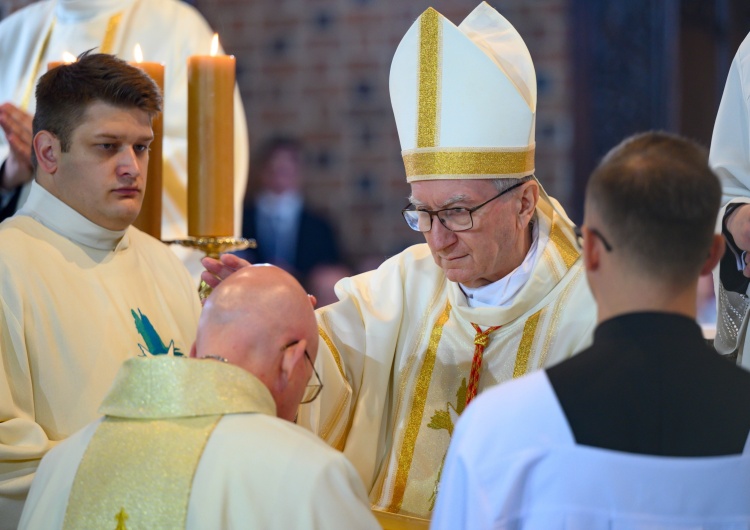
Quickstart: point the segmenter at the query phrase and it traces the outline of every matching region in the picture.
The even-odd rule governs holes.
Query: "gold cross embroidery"
[[[125,522],[129,517],[125,511],[123,506],[120,511],[114,518],[118,523],[115,530],[127,530]]]

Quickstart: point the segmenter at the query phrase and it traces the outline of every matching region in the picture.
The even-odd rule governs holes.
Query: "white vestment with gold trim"
[[[340,281],[335,288],[340,301],[317,310],[321,337],[317,364],[325,387],[317,402],[301,407],[298,422],[310,428],[352,460],[367,488],[375,510],[428,518],[434,503],[440,471],[457,418],[464,408],[466,391],[473,358],[475,332],[472,323],[482,327],[503,326],[490,335],[484,354],[479,391],[567,358],[589,344],[595,323],[595,305],[587,285],[581,261],[567,218],[553,209],[545,194],[536,209],[541,240],[547,240],[531,276],[508,308],[470,308],[459,285],[446,279],[444,272],[435,264],[427,245],[416,245],[391,258],[374,271]]]
[[[750,103],[750,34],[742,42],[731,64],[724,91],[718,111],[712,138],[709,160],[711,167],[721,179],[724,205],[720,211],[716,232],[721,233],[722,222],[726,209],[730,204],[750,202]],[[737,352],[737,363],[750,371],[750,343],[746,339],[750,310],[749,292],[740,293],[724,290],[719,277],[719,264],[714,270],[714,283],[718,307],[715,346],[719,353],[725,355]]]
[[[276,416],[276,406],[268,389],[253,375],[239,367],[210,360],[159,357],[131,359],[125,363],[100,410],[107,414],[55,447],[42,461],[25,509],[19,529],[104,528],[182,528],[188,530],[251,528],[270,530],[372,530],[379,528],[369,509],[365,490],[350,462],[305,429]]]

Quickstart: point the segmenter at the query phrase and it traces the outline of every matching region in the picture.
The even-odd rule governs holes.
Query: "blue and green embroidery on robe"
[[[171,356],[184,356],[180,349],[176,347],[173,339],[166,345],[146,315],[143,314],[139,308],[137,311],[131,309],[131,313],[134,319],[136,328],[138,332],[143,339],[146,345],[138,343],[142,356],[166,355]]]

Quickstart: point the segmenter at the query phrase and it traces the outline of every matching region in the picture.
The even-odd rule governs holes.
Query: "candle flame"
[[[69,52],[65,51],[62,55],[62,59],[63,63],[68,64],[76,62],[77,60],[76,56]]]
[[[134,56],[136,63],[142,63],[143,61],[143,55],[141,47],[139,43],[137,43],[134,48]]]
[[[218,53],[219,46],[218,33],[215,33],[212,39],[210,56],[216,56]]]

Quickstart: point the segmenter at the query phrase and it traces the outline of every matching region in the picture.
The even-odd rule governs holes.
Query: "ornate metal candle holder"
[[[228,237],[201,237],[176,240],[163,241],[167,244],[177,244],[186,247],[196,249],[201,251],[208,257],[219,259],[220,254],[227,252],[243,250],[249,248],[256,248],[257,244],[255,240],[251,239]],[[205,300],[212,291],[211,287],[202,280],[199,286],[199,295],[201,300]]]

